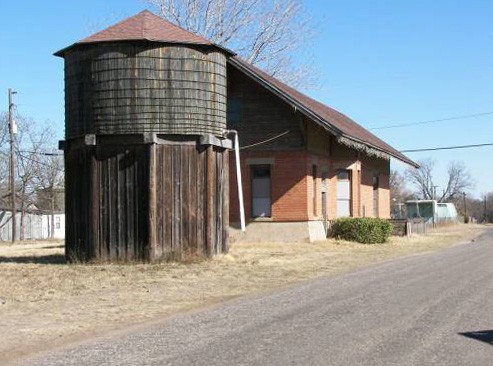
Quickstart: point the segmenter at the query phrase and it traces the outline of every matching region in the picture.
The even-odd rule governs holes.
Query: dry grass
[[[313,244],[234,244],[229,253],[209,261],[199,261],[186,264],[171,263],[148,265],[66,265],[63,256],[63,244],[55,242],[17,245],[0,244],[0,332],[2,336],[0,347],[0,363],[18,356],[44,349],[48,343],[51,347],[133,324],[140,323],[186,310],[212,304],[233,297],[276,288],[323,275],[334,275],[396,257],[435,250],[478,235],[484,227],[469,225],[455,227],[449,227],[425,236],[410,238],[393,238],[390,243],[379,245],[366,245],[330,240]]]

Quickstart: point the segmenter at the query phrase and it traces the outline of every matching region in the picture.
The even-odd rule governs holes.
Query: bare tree
[[[406,186],[406,177],[398,171],[392,169],[390,172],[389,181],[390,192],[391,200],[395,200],[401,202],[408,200],[413,198],[413,195]]]
[[[9,154],[7,142],[8,142],[8,118],[7,113],[1,113],[0,118],[0,188],[0,228],[8,224],[8,223],[12,218],[12,216],[5,214],[8,212],[7,207],[9,206],[10,196],[10,189],[8,180],[9,176]]]
[[[0,202],[3,207],[9,194],[8,180],[9,170],[9,156],[7,143],[8,141],[8,117],[6,113],[1,113],[0,118],[0,182]]]
[[[25,240],[25,222],[26,214],[29,210],[37,208],[39,191],[45,187],[50,187],[49,181],[54,181],[57,188],[63,185],[63,172],[58,152],[54,151],[54,156],[46,155],[48,147],[55,144],[54,134],[50,127],[41,127],[32,120],[16,114],[18,130],[16,136],[16,195],[17,208],[20,215],[20,239]],[[0,117],[0,172],[0,227],[8,223],[12,217],[4,214],[10,208],[8,203],[11,194],[8,179],[10,159],[8,141],[8,129],[4,113]],[[58,171],[56,179],[50,177],[53,170]]]
[[[304,12],[301,0],[145,0],[155,8],[160,16],[196,34],[201,35],[215,43],[230,49],[247,61],[263,69],[270,74],[295,87],[307,87],[314,83],[313,70],[309,63],[294,62],[300,59],[301,50],[314,37],[313,23]],[[307,54],[307,49],[302,53]]]
[[[55,229],[55,213],[58,211],[63,210],[63,197],[64,177],[63,160],[61,155],[55,150],[51,152],[45,152],[39,156],[39,163],[41,168],[36,178],[37,195],[38,203],[48,208],[50,216],[49,235],[50,239],[54,237]]]
[[[433,171],[435,164],[434,160],[429,159],[419,161],[420,168],[418,169],[411,168],[406,171],[406,176],[409,181],[416,189],[416,195],[422,199],[435,199],[439,202],[447,202],[458,196],[469,189],[473,187],[473,182],[470,174],[463,162],[454,161],[449,164],[447,181],[446,185],[441,194],[437,194],[436,187],[439,187],[434,183],[433,176]]]
[[[400,218],[405,217],[406,212],[404,203],[408,200],[413,199],[413,193],[407,188],[406,183],[406,177],[402,174],[397,171],[392,169],[390,172],[389,181],[391,204],[391,211],[392,217],[396,218]]]
[[[25,219],[27,211],[36,208],[40,177],[45,174],[46,168],[42,160],[46,146],[53,143],[53,133],[49,127],[46,127],[41,130],[37,129],[34,121],[23,118],[18,118],[19,131],[17,135],[17,175],[16,179],[17,195],[17,201],[21,215],[20,220],[20,239],[25,240]]]

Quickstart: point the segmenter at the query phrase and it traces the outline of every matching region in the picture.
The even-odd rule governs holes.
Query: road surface
[[[26,360],[23,364],[36,365],[282,365],[493,365],[493,227],[473,242],[446,249],[435,253],[407,257],[334,278],[322,278],[291,288],[267,295],[238,299],[208,310],[177,316],[145,329],[89,342]]]

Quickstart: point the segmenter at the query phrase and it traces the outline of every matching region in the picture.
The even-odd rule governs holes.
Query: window
[[[328,189],[327,168],[323,166],[321,176],[321,189],[322,197],[321,199],[322,215],[324,222],[325,229],[327,232],[328,226],[327,227],[328,214],[327,199]]]
[[[230,97],[227,101],[227,123],[230,124],[235,124],[240,122],[241,120],[241,99],[237,97]]]
[[[252,217],[271,217],[271,167],[268,165],[264,165],[260,166],[253,166],[251,171],[252,175],[251,187],[252,191]]]
[[[347,170],[340,170],[338,171],[337,172],[337,177],[338,181],[349,181],[349,171]]]
[[[351,180],[350,171],[346,170],[338,170],[337,173],[337,205],[336,210],[337,217],[347,217],[351,216]]]
[[[312,165],[312,175],[313,195],[313,215],[316,216],[317,216],[317,171],[317,165],[313,164],[315,165]]]
[[[56,229],[60,229],[61,227],[61,221],[60,216],[55,216],[55,227]]]

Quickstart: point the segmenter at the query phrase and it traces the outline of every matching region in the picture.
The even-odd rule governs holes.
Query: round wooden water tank
[[[88,134],[101,135],[155,133],[177,135],[198,135],[207,134],[222,135],[226,127],[226,55],[216,49],[206,48],[194,45],[166,45],[161,43],[143,42],[114,42],[82,45],[67,51],[65,56],[66,140]]]

